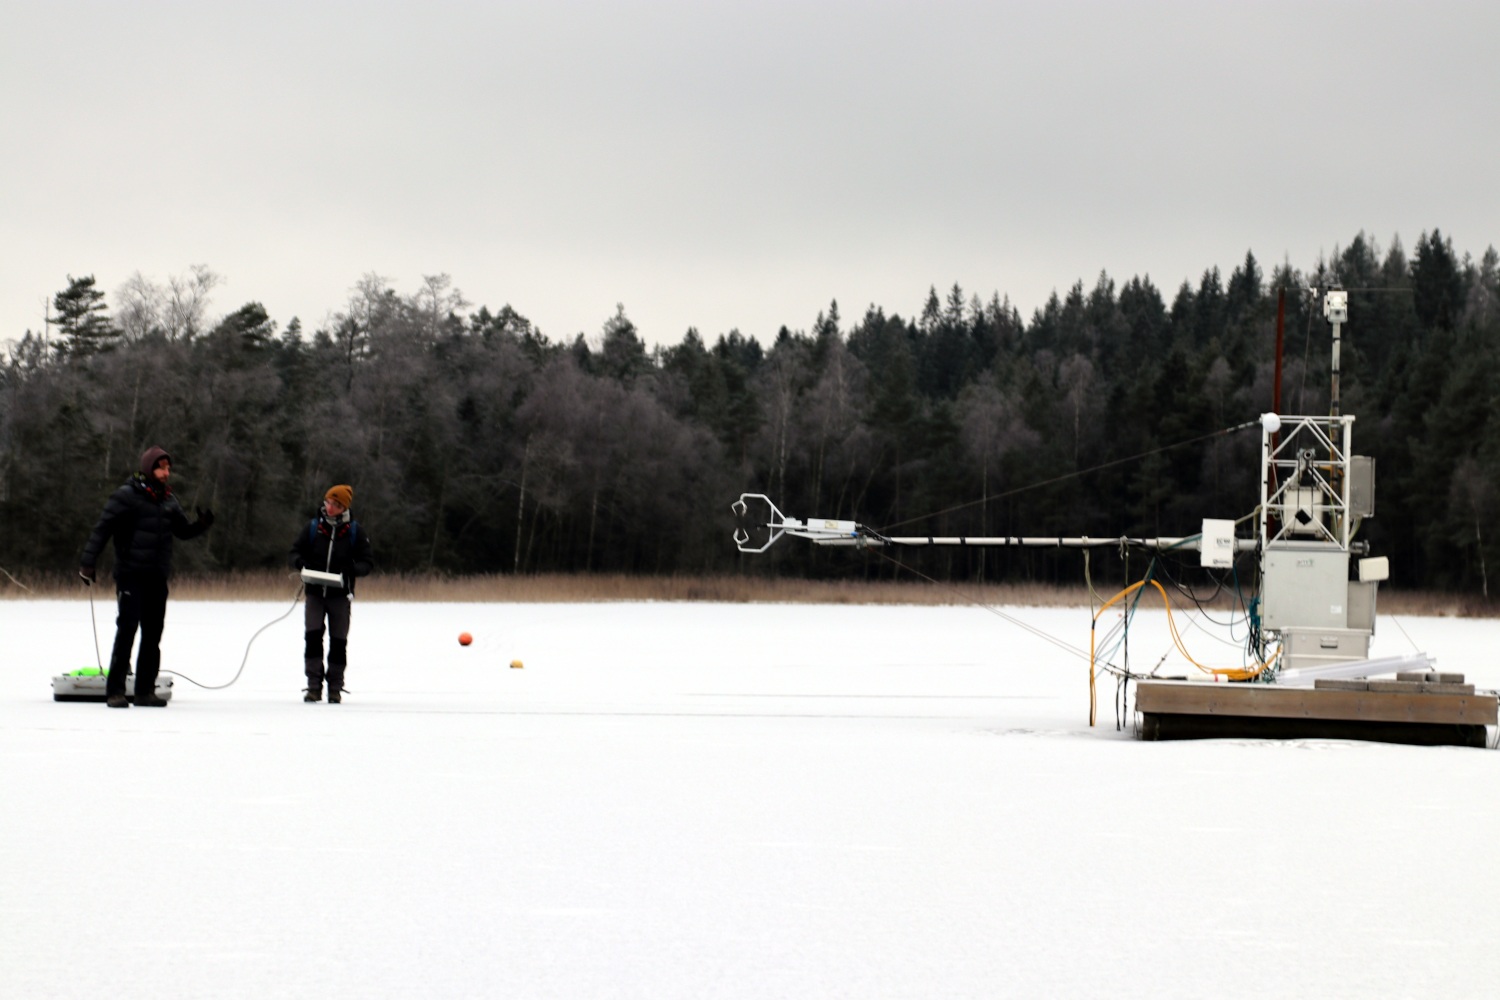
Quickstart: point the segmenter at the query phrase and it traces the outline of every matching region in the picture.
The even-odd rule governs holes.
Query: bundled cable
[[[1105,602],[1095,614],[1091,628],[1089,676],[1090,706],[1089,721],[1091,726],[1096,725],[1097,705],[1096,683],[1097,667],[1097,653],[1096,636],[1098,620],[1110,607],[1150,584],[1160,593],[1166,609],[1169,629],[1175,647],[1191,665],[1209,675],[1231,681],[1247,681],[1260,676],[1279,658],[1280,650],[1252,668],[1213,668],[1198,662],[1186,649],[1174,618],[1172,603],[1164,587],[1156,580],[1151,578],[1148,571],[1148,577],[1129,586]],[[1135,610],[1133,605],[1130,614]]]

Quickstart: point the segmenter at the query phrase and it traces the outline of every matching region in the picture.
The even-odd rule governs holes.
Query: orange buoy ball
[[[472,635],[468,632],[462,632],[458,637],[459,643],[463,646],[468,646],[472,643],[473,639]]]

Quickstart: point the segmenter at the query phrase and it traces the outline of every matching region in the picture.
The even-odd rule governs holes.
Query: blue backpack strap
[[[359,529],[359,522],[352,520],[349,523],[349,535],[351,551],[356,542]],[[319,518],[315,517],[310,521],[309,528],[309,544],[315,543],[317,538],[317,531],[319,522]]]

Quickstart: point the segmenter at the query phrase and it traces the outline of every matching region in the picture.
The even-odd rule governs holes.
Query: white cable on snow
[[[305,587],[299,581],[299,586],[293,598],[291,606],[281,615],[264,625],[253,634],[247,645],[240,665],[233,678],[221,685],[208,685],[197,681],[179,672],[171,670],[160,671],[183,679],[201,688],[208,690],[221,690],[230,686],[238,680],[242,673],[248,660],[250,649],[256,638],[267,629],[288,617],[296,607],[303,594]]]

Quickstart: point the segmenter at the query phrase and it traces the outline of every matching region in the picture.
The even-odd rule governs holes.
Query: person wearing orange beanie
[[[304,702],[319,702],[326,679],[329,704],[341,704],[347,661],[347,641],[350,628],[355,579],[369,574],[373,568],[373,549],[367,533],[351,515],[353,491],[350,485],[338,484],[327,490],[318,514],[294,539],[288,561],[294,570],[306,568],[341,576],[342,586],[314,584],[306,585],[304,670],[307,680]],[[325,621],[329,639],[326,673],[323,656]]]

